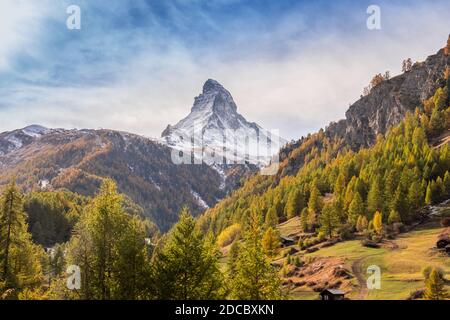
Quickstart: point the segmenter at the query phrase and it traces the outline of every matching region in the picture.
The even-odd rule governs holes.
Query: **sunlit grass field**
[[[314,257],[338,257],[345,258],[347,267],[351,270],[351,265],[360,258],[362,270],[367,270],[367,266],[374,265],[380,266],[381,271],[381,289],[377,290],[369,290],[365,299],[406,299],[414,291],[418,289],[424,288],[424,284],[422,272],[423,268],[429,266],[441,268],[446,273],[447,279],[450,274],[450,258],[438,252],[434,249],[437,237],[443,229],[435,224],[423,225],[420,229],[399,236],[398,238],[394,240],[399,248],[383,248],[375,249],[363,247],[359,240],[346,241],[329,248],[325,248],[313,253],[304,255]],[[353,298],[357,297],[357,291],[349,293],[348,297]],[[305,293],[292,298],[303,299],[302,295],[309,296]],[[450,290],[450,286],[446,287]]]

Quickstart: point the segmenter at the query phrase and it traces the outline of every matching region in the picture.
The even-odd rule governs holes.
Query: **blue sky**
[[[2,0],[0,4],[0,132],[35,123],[50,127],[105,128],[124,130],[155,137],[170,123],[174,124],[189,112],[194,96],[198,95],[205,80],[213,77],[231,91],[240,111],[248,120],[257,122],[267,129],[279,129],[286,138],[296,138],[324,126],[330,121],[343,118],[349,103],[355,101],[373,74],[390,70],[393,75],[399,73],[402,59],[422,60],[442,47],[450,31],[450,3],[446,1],[354,1],[196,0],[112,0],[108,1],[48,0]],[[68,30],[65,24],[67,17],[66,9],[71,3],[81,7],[81,30]],[[381,7],[381,30],[371,31],[366,28],[367,8],[371,3]]]

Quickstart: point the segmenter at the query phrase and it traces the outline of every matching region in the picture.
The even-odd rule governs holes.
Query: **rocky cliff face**
[[[370,93],[352,104],[346,113],[346,118],[328,125],[324,132],[327,137],[332,139],[336,136],[343,139],[342,146],[349,146],[354,150],[370,146],[375,142],[377,135],[386,133],[389,128],[400,123],[408,111],[414,112],[415,108],[421,106],[422,102],[432,96],[438,88],[444,86],[444,73],[446,66],[450,64],[450,55],[445,55],[443,48],[437,53],[428,57],[424,62],[414,64],[411,70],[388,80],[383,81],[372,89]],[[305,156],[314,148],[322,149],[324,143],[315,135],[311,139],[303,138],[284,146],[280,152],[281,165],[277,176],[294,175],[305,162]]]
[[[377,134],[384,134],[390,127],[399,123],[408,111],[414,111],[416,107],[420,106],[422,101],[433,95],[436,89],[443,85],[441,83],[446,65],[450,65],[450,56],[444,55],[444,50],[440,50],[437,54],[429,56],[424,62],[414,64],[411,70],[391,79],[384,81],[372,89],[368,95],[363,97],[352,105],[346,113],[346,119],[330,124],[326,131],[328,135],[332,136],[337,135],[345,138],[346,142],[354,149],[371,145],[375,141]]]

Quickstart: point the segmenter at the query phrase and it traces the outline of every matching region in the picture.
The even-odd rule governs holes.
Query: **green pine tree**
[[[195,220],[186,208],[181,211],[179,222],[173,228],[170,233],[166,244],[160,253],[157,254],[154,268],[155,274],[156,297],[159,299],[178,300],[193,300],[216,299],[223,297],[223,281],[219,266],[219,251],[203,239],[201,233],[197,230]]]
[[[241,248],[237,265],[237,272],[235,276],[231,281],[231,297],[235,299],[244,300],[255,300],[282,299],[281,285],[281,281],[276,271],[265,254],[261,241],[262,235],[262,229],[258,217],[253,211],[244,234],[244,242]]]
[[[82,271],[82,284],[80,294],[81,298],[101,300],[114,299],[132,299],[143,298],[144,292],[143,286],[149,283],[148,275],[150,271],[146,259],[145,234],[145,226],[141,221],[125,212],[123,206],[123,196],[118,193],[115,183],[108,179],[103,182],[99,193],[92,201],[86,209],[84,215],[75,228],[75,233],[69,244],[68,255],[69,264],[78,265]]]
[[[354,197],[350,204],[348,212],[348,222],[352,225],[356,225],[357,220],[359,217],[364,215],[365,211],[364,204],[360,195],[357,191]]]
[[[390,224],[390,225],[394,223],[401,222],[401,218],[398,212],[394,210],[392,210],[389,215],[388,220],[388,224]]]
[[[310,227],[308,221],[309,212],[308,208],[304,208],[301,213],[300,218],[300,223],[302,231],[305,232],[309,231]]]
[[[322,232],[330,238],[334,235],[335,230],[338,228],[339,224],[339,218],[337,214],[335,204],[333,203],[327,203],[323,208],[321,215],[319,216],[320,230]]]
[[[26,214],[24,213],[22,201],[23,197],[16,184],[14,178],[6,188],[1,197],[0,226],[0,296],[7,294],[6,298],[17,298],[19,293],[23,290],[29,288],[34,288],[41,284],[43,275],[40,260],[44,255],[42,249],[32,243],[31,234],[27,232],[28,227]],[[8,292],[12,293],[9,296]]]
[[[426,191],[425,204],[429,205],[433,203],[433,192],[431,184],[431,182],[429,182]]]
[[[265,223],[267,227],[276,227],[278,224],[279,220],[277,212],[275,206],[271,206],[273,207],[270,207],[266,215],[265,219]]]
[[[369,215],[373,215],[376,211],[381,211],[383,208],[383,200],[382,193],[380,187],[380,182],[378,177],[376,177],[371,184],[367,198],[367,208]]]
[[[294,189],[294,190],[290,192],[288,198],[285,209],[285,213],[287,218],[290,219],[298,215],[303,206],[300,192],[298,189]]]

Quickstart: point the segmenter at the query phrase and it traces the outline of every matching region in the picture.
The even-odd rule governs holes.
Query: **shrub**
[[[321,231],[322,232],[319,232],[316,239],[317,239],[316,242],[316,243],[320,243],[319,242],[326,239],[326,237],[325,233]]]
[[[303,265],[303,263],[297,255],[294,259],[294,265],[297,267],[302,267]]]
[[[352,226],[347,224],[342,226],[338,229],[338,234],[341,241],[353,239],[354,237],[354,231]]]

